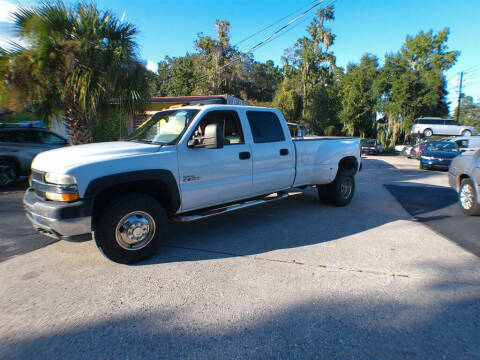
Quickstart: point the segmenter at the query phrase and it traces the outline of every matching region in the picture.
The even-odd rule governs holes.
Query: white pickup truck
[[[360,146],[358,138],[336,137],[323,137],[291,138],[287,124],[280,110],[260,107],[221,105],[197,105],[180,107],[159,112],[139,128],[128,141],[122,141],[74,146],[40,153],[33,161],[29,188],[23,197],[27,216],[37,230],[45,235],[59,239],[74,239],[93,238],[105,256],[116,262],[131,263],[151,256],[161,244],[167,233],[167,217],[179,221],[189,221],[287,197],[289,189],[315,186],[322,201],[339,206],[347,205],[353,197],[355,186],[354,176],[361,168]]]

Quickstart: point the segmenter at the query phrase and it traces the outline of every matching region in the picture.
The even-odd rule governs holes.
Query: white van
[[[453,120],[449,119],[437,118],[430,117],[428,118],[420,118],[415,120],[415,124],[411,127],[411,134],[422,134],[426,137],[429,137],[433,135],[440,135],[467,136],[478,135],[475,127],[464,125],[459,125]]]

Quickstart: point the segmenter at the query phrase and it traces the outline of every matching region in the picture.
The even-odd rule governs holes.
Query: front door
[[[240,120],[236,111],[230,110],[219,110],[206,113],[191,136],[202,136],[206,126],[212,123],[222,123],[224,134],[224,148],[212,149],[197,147],[188,147],[186,143],[179,145],[178,153],[179,159],[180,186],[182,195],[182,208],[183,212],[235,201],[241,199],[247,198],[251,195],[252,177],[252,160],[250,146],[246,144]]]

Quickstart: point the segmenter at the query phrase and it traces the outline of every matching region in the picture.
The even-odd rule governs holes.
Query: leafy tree
[[[472,126],[476,127],[477,131],[480,133],[480,103],[474,103],[472,96],[467,96],[462,98],[461,102],[459,118],[459,124]],[[457,113],[457,110],[454,111]]]
[[[113,98],[123,112],[132,113],[141,107],[148,94],[147,69],[137,60],[135,37],[137,30],[131,23],[121,23],[111,12],[98,10],[95,5],[81,3],[70,9],[62,1],[51,4],[45,2],[35,8],[24,8],[15,13],[15,28],[17,35],[29,44],[26,48],[19,47],[8,52],[4,51],[9,60],[9,68],[0,73],[3,86],[10,93],[15,93],[20,102],[33,105],[35,110],[47,117],[60,110],[64,113],[66,125],[70,134],[70,142],[74,145],[91,141],[91,131],[93,123],[103,117],[97,115],[110,107]]]
[[[341,92],[341,97],[342,109],[340,115],[344,125],[344,129],[348,135],[360,136],[366,138],[376,137],[376,114],[375,107],[377,99],[373,86],[378,73],[378,60],[375,55],[365,54],[358,65],[353,64],[349,64],[346,73],[343,78]]]
[[[387,131],[386,138],[391,146],[395,145],[402,136],[406,137],[414,119],[420,116],[444,116],[448,113],[446,85],[443,73],[453,66],[459,54],[457,51],[447,51],[448,28],[434,35],[432,31],[426,33],[421,32],[414,37],[407,36],[405,44],[397,54],[390,54],[385,57],[385,63],[378,76],[374,86],[379,100],[377,108],[387,119]]]
[[[282,86],[278,89],[273,100],[273,106],[281,110],[283,114],[288,122],[298,122],[301,116],[302,108],[302,98],[295,90],[292,86],[292,83],[287,80],[283,82]]]
[[[305,116],[309,102],[309,92],[319,83],[326,85],[330,82],[332,70],[335,65],[335,56],[328,50],[333,44],[335,38],[330,29],[325,27],[325,22],[334,20],[334,7],[331,5],[317,11],[316,15],[307,29],[308,36],[297,40],[294,49],[292,62],[301,76],[300,79],[302,86],[303,114]]]

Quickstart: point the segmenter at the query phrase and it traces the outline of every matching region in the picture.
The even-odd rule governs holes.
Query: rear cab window
[[[285,141],[284,131],[281,124],[280,120],[276,114],[272,112],[268,111],[246,111],[246,114],[251,131],[254,143],[259,143],[280,142]]]

